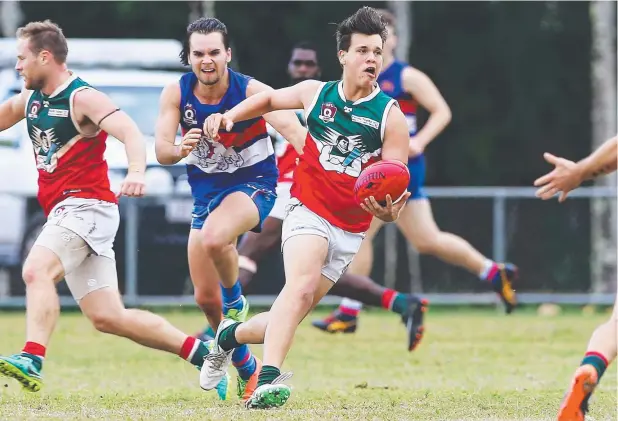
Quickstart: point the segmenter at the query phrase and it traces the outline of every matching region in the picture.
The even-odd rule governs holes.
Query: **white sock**
[[[480,273],[479,274],[479,278],[482,280],[486,280],[488,276],[490,271],[495,263],[495,262],[490,259],[486,259],[486,260],[482,269]]]
[[[343,298],[340,304],[340,307],[344,307],[353,310],[361,310],[363,306],[361,302],[347,298]]]

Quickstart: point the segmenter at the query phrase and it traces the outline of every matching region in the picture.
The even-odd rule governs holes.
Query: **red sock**
[[[188,336],[184,342],[182,346],[180,351],[179,356],[185,360],[189,361],[193,355],[199,344],[199,341],[194,337]]]
[[[381,300],[381,304],[384,309],[391,310],[395,298],[397,294],[397,291],[390,289],[386,289],[383,294]]]
[[[358,317],[359,313],[360,313],[360,309],[355,309],[343,306],[340,306],[339,309],[340,313],[353,317]]]
[[[33,342],[26,342],[26,343],[22,351],[22,352],[30,354],[38,357],[43,359],[45,356],[46,351],[46,347],[40,344]]]

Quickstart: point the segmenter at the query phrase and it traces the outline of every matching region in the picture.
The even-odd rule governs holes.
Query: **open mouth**
[[[372,76],[373,77],[375,77],[376,73],[376,68],[374,67],[369,67],[365,69],[365,72]]]
[[[202,69],[201,72],[204,73],[211,74],[215,72],[215,69],[213,68],[211,69]]]

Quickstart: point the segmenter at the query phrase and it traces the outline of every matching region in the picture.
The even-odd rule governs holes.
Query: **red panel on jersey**
[[[56,204],[69,197],[97,199],[113,203],[117,203],[116,195],[110,190],[107,162],[103,158],[106,146],[107,133],[101,131],[95,138],[81,138],[67,150],[65,154],[59,158],[55,170],[51,173],[39,168],[38,187],[39,185],[38,198],[46,216]]]
[[[292,145],[288,143],[282,155],[277,158],[277,164],[279,175],[278,182],[293,182],[293,175],[297,165],[298,154]]]
[[[415,114],[417,111],[417,102],[413,100],[404,99],[400,99],[396,101],[398,101],[401,111],[405,114]]]
[[[291,191],[291,195],[301,201],[306,207],[332,224],[346,231],[358,233],[367,231],[373,216],[369,213],[364,211],[354,200],[354,186],[357,179],[347,174],[340,174],[334,171],[326,171],[319,162],[319,153],[316,143],[308,133],[303,155],[300,157],[298,166],[295,171],[294,180]],[[376,156],[363,165],[363,168],[379,160]]]

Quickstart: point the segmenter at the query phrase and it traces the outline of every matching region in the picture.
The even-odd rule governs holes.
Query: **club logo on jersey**
[[[186,104],[184,107],[183,116],[183,120],[186,125],[191,126],[197,124],[196,116],[196,112],[194,108],[191,104]]]
[[[322,121],[326,123],[329,122],[333,122],[336,114],[337,110],[336,106],[332,103],[330,102],[326,102],[328,103],[323,103],[321,107],[321,111],[319,117]]]
[[[53,128],[42,130],[35,126],[33,126],[30,135],[36,158],[36,165],[38,169],[51,173],[56,169],[58,160],[57,153],[60,147]]]
[[[319,162],[326,171],[334,171],[340,174],[346,174],[356,178],[360,175],[363,164],[367,163],[372,157],[380,156],[381,148],[379,148],[374,151],[369,151],[363,142],[361,135],[355,135],[347,136],[340,133],[327,127],[322,137],[316,142],[320,151]]]
[[[393,92],[395,88],[393,83],[392,82],[388,80],[385,80],[381,82],[380,81],[379,85],[382,91],[383,91],[386,93],[391,93]]]
[[[38,117],[38,114],[41,108],[41,104],[39,101],[35,100],[30,104],[29,111],[27,117],[30,119],[34,119]]]
[[[190,160],[189,163],[193,162],[199,167],[207,172],[214,167],[219,171],[223,171],[227,172],[230,167],[235,168],[240,168],[244,164],[244,160],[241,155],[236,152],[233,148],[226,149],[222,144],[213,141],[205,136],[202,136],[191,154],[197,160]]]

